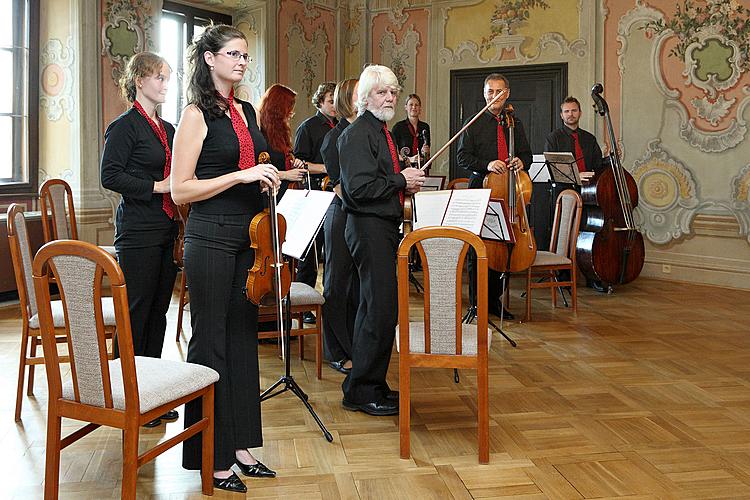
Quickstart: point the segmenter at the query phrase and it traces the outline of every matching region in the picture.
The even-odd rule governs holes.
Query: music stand
[[[571,152],[544,152],[545,162],[549,169],[551,178],[558,183],[581,185],[581,181],[576,159]]]

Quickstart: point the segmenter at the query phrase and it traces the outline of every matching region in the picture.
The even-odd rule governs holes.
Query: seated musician
[[[569,96],[562,102],[560,115],[563,122],[563,126],[551,132],[546,138],[544,151],[551,152],[570,152],[576,160],[582,181],[589,181],[602,167],[602,152],[594,135],[580,128],[579,123],[582,112],[581,111],[580,103],[575,97]]]
[[[471,172],[469,188],[482,188],[485,176],[491,172],[502,174],[509,168],[516,170],[529,168],[532,160],[532,154],[522,122],[516,117],[514,133],[515,157],[509,158],[508,150],[509,130],[501,123],[501,113],[510,94],[509,82],[506,77],[498,73],[492,73],[486,77],[484,84],[484,98],[488,105],[499,92],[507,91],[507,94],[500,98],[470,127],[464,132],[459,140],[457,158],[459,167]],[[488,306],[490,312],[499,316],[501,312],[506,319],[513,319],[513,314],[504,310],[500,300],[500,274],[490,269],[488,287]],[[471,253],[469,260],[470,286],[470,299],[474,305],[476,301],[476,281],[475,258]]]
[[[563,126],[551,132],[546,138],[544,151],[551,152],[570,152],[575,157],[581,181],[586,183],[599,171],[603,168],[602,161],[602,152],[595,136],[587,131],[580,128],[579,123],[582,112],[581,111],[580,103],[575,97],[569,96],[562,102],[560,115],[563,122]],[[597,280],[591,281],[587,280],[587,286],[603,293],[607,293],[607,287]],[[568,276],[562,275],[559,279],[566,280]]]
[[[399,227],[403,219],[403,192],[413,193],[418,191],[424,180],[424,172],[414,168],[401,170],[395,145],[386,123],[393,118],[395,106],[400,89],[397,78],[390,68],[374,65],[365,68],[359,79],[357,108],[359,117],[341,134],[338,141],[343,208],[347,215],[345,238],[360,279],[360,298],[355,321],[352,351],[352,368],[342,385],[344,396],[342,402],[344,408],[351,411],[362,411],[371,415],[393,415],[398,413],[398,392],[390,389],[386,380],[395,334],[398,308],[396,270],[396,254],[399,241]]]

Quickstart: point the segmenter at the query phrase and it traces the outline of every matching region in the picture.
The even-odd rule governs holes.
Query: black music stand
[[[488,205],[487,212],[481,234],[482,238],[493,239],[497,241],[505,242],[510,245],[514,245],[513,234],[510,230],[510,223],[508,217],[508,208],[503,199],[492,199]],[[500,301],[502,305],[500,319],[500,326],[496,325],[493,321],[488,318],[488,323],[504,337],[513,347],[517,347],[517,343],[504,332],[502,328],[504,320],[505,303],[508,291],[506,286],[509,271],[500,273],[499,279],[502,290]],[[472,303],[465,314],[462,320],[463,323],[472,323],[476,318],[477,314],[476,297],[471,298]],[[454,379],[458,382],[458,375],[457,370],[454,370]],[[510,259],[511,253],[509,250],[507,268],[510,268]]]
[[[581,185],[581,181],[577,164],[577,160],[572,153],[566,152],[544,152],[545,163],[549,169],[551,179],[557,183]]]

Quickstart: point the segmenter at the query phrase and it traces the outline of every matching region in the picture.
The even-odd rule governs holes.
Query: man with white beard
[[[424,172],[414,168],[401,169],[395,144],[385,123],[393,118],[400,88],[393,72],[388,67],[373,65],[365,68],[359,80],[357,108],[359,116],[341,135],[338,141],[340,160],[343,208],[347,215],[345,238],[359,275],[360,285],[360,299],[355,322],[352,349],[352,369],[343,382],[343,408],[352,411],[360,411],[376,416],[398,414],[398,392],[390,389],[386,381],[397,321],[396,253],[399,241],[399,226],[403,219],[403,196],[419,191],[424,181]]]

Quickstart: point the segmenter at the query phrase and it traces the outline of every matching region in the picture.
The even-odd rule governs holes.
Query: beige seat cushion
[[[102,297],[102,309],[103,321],[105,326],[116,326],[115,314],[114,310],[113,299],[110,297]],[[57,328],[65,328],[64,312],[61,300],[56,300],[51,302],[51,308],[54,326]],[[30,318],[29,323],[30,328],[37,329],[40,327],[38,314],[35,314]]]
[[[298,282],[292,282],[290,289],[290,301],[292,306],[313,305],[321,305],[325,303],[325,300],[322,294],[315,289],[304,283]]]
[[[139,392],[140,412],[142,414],[169,402],[180,398],[210,385],[219,380],[219,374],[211,368],[191,363],[136,356],[135,361]],[[125,410],[125,399],[120,359],[109,360],[110,378],[111,382],[113,403],[115,409]],[[74,400],[73,382],[69,380],[63,384],[63,399]]]
[[[569,265],[573,262],[567,257],[550,252],[546,251],[537,251],[536,257],[533,263],[533,266],[539,266],[562,265]]]
[[[462,323],[462,355],[477,355],[477,325]],[[424,332],[424,322],[409,322],[410,334],[410,353],[425,353]],[[455,334],[441,338],[431,331],[431,354],[455,354]],[[396,338],[396,349],[400,351],[400,341],[398,327],[397,325]],[[488,349],[491,344],[492,332],[488,327],[487,333],[488,337]]]

